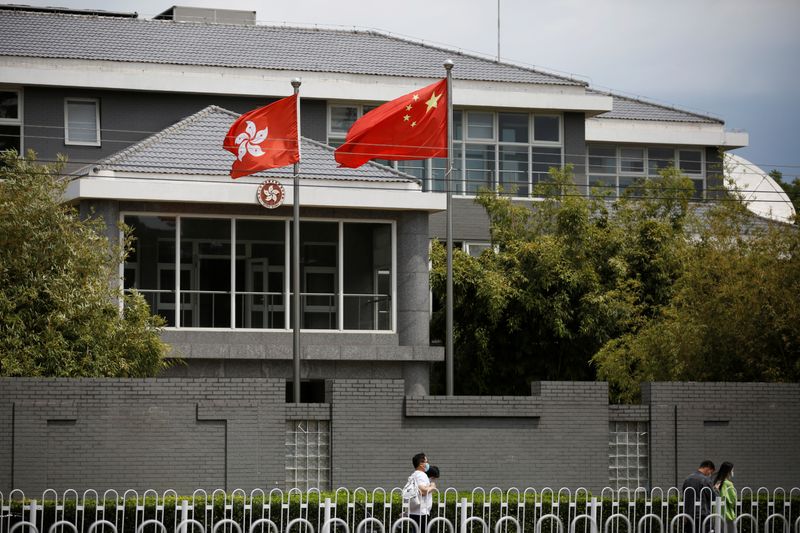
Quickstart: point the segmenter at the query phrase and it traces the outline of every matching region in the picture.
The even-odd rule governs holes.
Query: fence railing
[[[31,498],[18,489],[0,497],[0,533],[800,533],[800,488],[767,490],[744,488],[738,491],[735,522],[726,524],[722,501],[709,491],[681,493],[677,488],[628,491],[608,488],[594,494],[585,489],[490,489],[476,488],[469,492],[459,492],[452,488],[434,493],[427,531],[418,531],[415,523],[407,518],[408,504],[402,502],[400,489],[340,489],[330,492],[273,489],[268,492],[258,489],[249,492],[239,489],[232,492],[196,490],[189,496],[179,496],[175,490],[108,492],[66,490],[60,494],[51,489],[44,491],[39,498]]]

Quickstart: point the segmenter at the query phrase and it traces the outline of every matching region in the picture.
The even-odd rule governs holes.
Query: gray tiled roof
[[[723,124],[724,122],[717,118],[687,111],[638,99],[600,91],[592,89],[587,89],[587,93],[604,95],[613,97],[613,110],[599,115],[595,118],[642,120],[677,122],[710,123]]]
[[[230,67],[238,67],[321,72],[438,78],[444,76],[443,60],[451,58],[458,63],[453,76],[459,79],[584,86],[584,82],[523,67],[489,60],[370,31],[354,31],[198,23],[0,10],[0,55]]]
[[[228,176],[234,156],[222,148],[222,142],[232,123],[239,117],[237,113],[212,105],[184,119],[172,126],[94,164],[93,168],[125,172],[213,176]],[[301,178],[306,179],[325,179],[357,181],[402,182],[419,182],[414,177],[381,165],[368,163],[356,169],[338,167],[333,155],[333,147],[302,137],[301,146]],[[254,177],[291,177],[293,172],[292,166],[258,172]]]

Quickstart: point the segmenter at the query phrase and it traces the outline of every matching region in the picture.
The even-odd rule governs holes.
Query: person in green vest
[[[734,465],[730,462],[723,462],[716,474],[714,482],[714,488],[718,491],[723,503],[723,515],[725,523],[724,533],[736,533],[735,527],[736,511],[736,490],[731,480],[734,476]]]

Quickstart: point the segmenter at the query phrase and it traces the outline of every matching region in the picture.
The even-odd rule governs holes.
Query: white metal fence
[[[451,488],[434,494],[428,532],[418,532],[401,502],[399,489],[341,489],[324,494],[317,490],[264,491],[259,489],[248,492],[238,489],[232,492],[195,490],[191,497],[180,496],[174,491],[107,491],[101,494],[92,490],[83,492],[46,490],[39,498],[32,498],[18,489],[0,497],[0,533],[712,533],[733,533],[726,529],[721,501],[708,493],[682,495],[676,488],[631,491],[606,488],[596,495],[585,489],[474,489],[467,494]],[[738,493],[735,527],[736,533],[800,533],[800,488],[770,490],[743,488]],[[711,514],[703,515],[703,503],[707,504]]]

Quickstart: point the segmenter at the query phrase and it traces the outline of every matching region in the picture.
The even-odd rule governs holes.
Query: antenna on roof
[[[497,0],[497,61],[500,62],[500,0]]]

